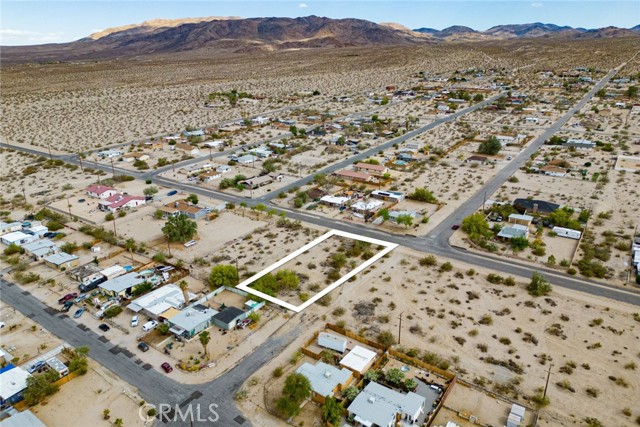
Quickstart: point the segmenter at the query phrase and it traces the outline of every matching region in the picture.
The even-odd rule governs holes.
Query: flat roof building
[[[319,332],[318,337],[317,344],[322,347],[327,348],[343,353],[346,351],[347,345],[347,339],[336,335],[324,332]]]
[[[355,421],[360,423],[365,426],[370,426],[391,427],[396,425],[396,417],[398,416],[409,426],[417,422],[420,416],[424,412],[425,398],[415,393],[411,392],[403,394],[383,386],[375,382],[370,382],[348,407],[349,414],[353,416]]]
[[[359,374],[364,374],[370,367],[373,363],[377,355],[377,353],[366,348],[356,345],[340,362],[340,366],[347,368]]]
[[[324,403],[326,396],[333,396],[336,392],[340,391],[348,385],[353,380],[352,372],[345,368],[340,369],[318,360],[315,365],[306,362],[297,369],[296,372],[303,375],[308,378],[311,385],[312,393],[312,399],[320,403]]]

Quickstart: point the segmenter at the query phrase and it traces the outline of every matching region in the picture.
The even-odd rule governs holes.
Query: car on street
[[[45,366],[46,362],[44,361],[39,361],[29,367],[28,372],[29,373],[31,374],[37,371],[43,367]]]
[[[103,331],[106,332],[110,330],[110,327],[106,324],[102,323],[104,324],[100,324],[98,328]]]
[[[161,366],[166,373],[168,373],[172,372],[173,368],[171,366],[168,362],[163,362]]]
[[[149,350],[149,346],[145,343],[143,342],[139,342],[137,346],[140,351],[145,352]]]
[[[136,315],[134,315],[131,320],[131,327],[137,327],[139,323],[139,317]]]
[[[84,312],[86,310],[83,308],[79,308],[81,309],[76,310],[73,317],[76,318],[80,318]]]
[[[459,224],[455,224],[450,228],[453,230],[457,230],[461,227],[460,226]]]
[[[67,294],[58,300],[59,305],[60,304],[64,304],[64,303],[77,297],[79,295],[76,293],[71,293]]]

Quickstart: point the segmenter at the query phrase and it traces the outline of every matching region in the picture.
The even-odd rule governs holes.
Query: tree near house
[[[132,252],[136,249],[137,246],[135,240],[132,238],[130,238],[125,241],[125,247],[129,252],[132,265],[134,264],[134,260]]]
[[[158,188],[155,186],[151,185],[143,189],[143,194],[146,196],[153,196],[153,195],[158,193]]]
[[[195,194],[190,194],[189,196],[185,198],[185,200],[193,205],[197,205],[199,201],[199,199],[197,195]]]
[[[234,266],[221,264],[213,267],[209,276],[208,281],[212,288],[216,289],[222,286],[235,286],[238,284],[239,278],[237,269]]]
[[[497,137],[492,135],[486,140],[481,143],[479,147],[478,152],[482,154],[492,155],[496,155],[500,151],[501,147],[501,143],[498,141]]]
[[[259,204],[258,204],[253,208],[257,213],[257,217],[260,218],[261,213],[266,211],[267,210],[267,206],[261,203]]]
[[[405,228],[407,228],[413,224],[413,218],[411,215],[407,214],[401,214],[403,215],[399,215],[396,219],[397,224],[405,225]]]
[[[189,285],[185,280],[181,280],[178,285],[182,292],[185,306],[188,305],[189,301],[189,295],[188,288],[189,290]]]
[[[429,189],[423,188],[416,188],[413,193],[412,193],[407,197],[411,199],[428,203],[437,203],[437,199]]]
[[[386,208],[384,208],[379,211],[378,212],[378,216],[383,218],[384,221],[388,221],[390,218],[390,214],[388,209]]]
[[[199,340],[203,347],[205,357],[208,355],[207,346],[208,345],[211,339],[210,334],[208,331],[204,331],[199,334]]]
[[[335,397],[331,396],[326,396],[325,401],[322,407],[322,419],[326,424],[330,424],[334,426],[338,425],[342,417],[343,411],[342,407]]]
[[[288,418],[292,417],[298,414],[300,410],[300,405],[303,401],[311,396],[311,385],[309,379],[304,375],[297,373],[293,373],[286,378],[281,397],[276,402],[276,407],[282,414]]]
[[[493,233],[490,231],[489,225],[485,219],[483,214],[478,212],[471,215],[463,220],[461,226],[462,230],[466,232],[471,240],[475,242],[484,239],[491,237]]]
[[[523,251],[525,249],[529,246],[529,244],[528,240],[524,237],[513,237],[510,243],[513,250],[517,252]]]
[[[324,174],[320,173],[314,175],[313,180],[314,184],[315,184],[322,187],[326,186],[327,182],[327,176]]]
[[[400,369],[396,368],[390,368],[385,374],[385,380],[393,385],[400,385],[404,380],[405,379],[405,375]]]
[[[184,243],[190,240],[195,236],[197,229],[197,222],[190,220],[185,214],[180,214],[176,216],[169,217],[164,227],[161,229],[165,237],[171,242],[176,242]]]

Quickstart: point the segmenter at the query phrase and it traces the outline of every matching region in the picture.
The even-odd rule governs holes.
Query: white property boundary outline
[[[394,249],[399,245],[381,240],[342,231],[333,229],[268,267],[239,284],[237,288],[271,302],[293,311],[297,313],[300,312],[348,280],[368,267]],[[278,268],[332,236],[339,236],[362,241],[383,246],[384,248],[360,265],[355,268],[299,306],[295,306],[287,302],[250,288],[249,285],[258,279]]]

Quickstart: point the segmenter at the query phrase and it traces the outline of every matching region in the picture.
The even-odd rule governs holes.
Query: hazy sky
[[[631,27],[640,24],[640,0],[565,1],[545,0],[459,1],[455,0],[443,1],[420,0],[416,1],[363,0],[343,1],[333,0],[309,1],[245,1],[241,0],[231,1],[134,1],[112,0],[56,1],[0,0],[0,45],[39,44],[72,41],[109,27],[119,26],[156,18],[176,18],[210,16],[264,17],[268,16],[295,17],[313,15],[335,18],[359,18],[377,22],[396,22],[411,28],[428,27],[440,29],[453,25],[464,25],[483,31],[493,25],[538,22],[552,23],[576,27],[595,28],[608,26]]]

